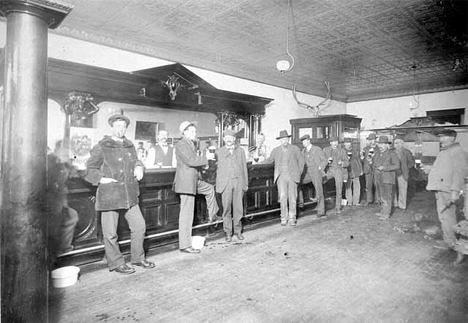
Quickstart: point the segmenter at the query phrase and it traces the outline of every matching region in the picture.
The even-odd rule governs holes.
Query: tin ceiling
[[[330,83],[333,99],[349,102],[397,96],[411,95],[414,89],[417,93],[434,92],[468,88],[468,74],[467,1],[441,0],[292,0],[288,11],[288,0],[67,0],[74,8],[55,33],[145,54],[192,66],[290,89],[296,82],[298,91],[321,96],[326,96],[325,80]],[[278,59],[288,59],[286,52],[287,35],[289,35],[289,51],[296,60],[293,69],[283,75],[275,68]],[[289,34],[286,28],[289,16]]]

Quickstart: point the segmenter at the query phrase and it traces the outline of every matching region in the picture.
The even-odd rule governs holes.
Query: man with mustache
[[[243,240],[241,221],[243,214],[243,196],[248,188],[248,178],[246,157],[243,149],[236,144],[235,131],[228,129],[224,131],[223,139],[225,144],[218,152],[218,164],[216,180],[216,192],[221,194],[223,209],[223,227],[226,234],[226,241],[231,243],[233,232],[238,240]]]

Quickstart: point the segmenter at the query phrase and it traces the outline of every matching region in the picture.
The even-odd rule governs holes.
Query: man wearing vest
[[[226,241],[231,243],[233,231],[238,240],[243,240],[241,221],[243,214],[243,194],[248,188],[248,178],[246,157],[244,150],[235,143],[236,140],[234,131],[228,129],[224,131],[224,140],[225,146],[219,149],[218,154],[218,163],[216,181],[216,192],[221,194],[223,209],[223,227],[226,234]]]
[[[165,129],[158,132],[158,143],[153,147],[148,150],[148,154],[145,165],[148,168],[173,167],[176,167],[175,151],[173,146],[168,144],[168,133]]]

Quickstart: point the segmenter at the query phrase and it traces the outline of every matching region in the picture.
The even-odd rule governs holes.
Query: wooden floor
[[[433,248],[434,239],[415,229],[414,215],[422,216],[427,225],[437,224],[433,194],[423,192],[416,195],[407,211],[397,210],[389,221],[379,221],[375,215],[377,207],[348,209],[340,216],[332,215],[318,221],[308,214],[299,218],[297,227],[281,227],[278,220],[267,226],[245,226],[245,240],[226,243],[222,236],[211,237],[200,255],[181,254],[176,247],[151,251],[148,258],[156,263],[156,268],[151,270],[138,269],[134,275],[123,275],[108,271],[103,262],[83,267],[80,281],[71,287],[50,290],[50,322],[78,323],[87,322],[242,322],[327,322],[387,322],[391,323],[406,322],[436,323],[468,321],[468,306],[467,283],[468,261],[457,267],[452,264],[456,253]]]

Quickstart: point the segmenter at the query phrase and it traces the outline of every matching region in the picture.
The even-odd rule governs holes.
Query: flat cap
[[[194,123],[189,121],[184,121],[180,124],[179,129],[179,130],[182,134],[189,126],[194,125]]]
[[[300,141],[308,139],[310,140],[311,138],[309,134],[306,134],[300,137]]]
[[[113,114],[115,115],[111,115],[108,120],[109,125],[112,127],[114,122],[118,120],[122,120],[125,121],[127,126],[131,123],[130,122],[129,118],[125,116],[122,114]]]

